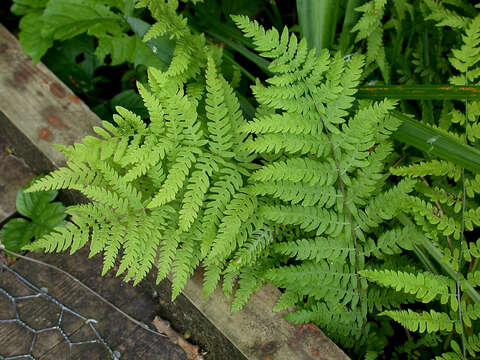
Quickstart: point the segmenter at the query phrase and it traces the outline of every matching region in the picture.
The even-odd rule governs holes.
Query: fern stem
[[[459,246],[460,246],[459,251],[457,268],[456,285],[457,291],[457,295],[459,319],[461,327],[461,336],[462,348],[463,356],[466,357],[466,347],[465,328],[463,318],[463,313],[461,303],[461,277],[460,279],[463,254],[463,247],[465,224],[466,196],[465,181],[465,171],[462,167],[462,185],[463,189],[462,208],[461,234]]]
[[[354,227],[352,214],[349,208],[345,191],[345,187],[343,181],[341,177],[342,173],[340,169],[340,165],[331,136],[330,132],[322,116],[316,100],[312,94],[313,92],[309,86],[310,95],[313,102],[316,110],[321,120],[330,145],[335,164],[336,170],[338,174],[338,185],[343,197],[344,206],[349,224],[350,224],[350,229],[355,251],[355,274],[358,280],[357,283],[357,289],[359,297],[359,301],[360,309],[362,308],[362,298],[363,290],[361,282],[361,278],[359,272],[359,254],[358,247],[357,238]],[[362,328],[362,332],[364,331],[366,322],[364,320]]]
[[[446,237],[449,248],[452,255],[453,255],[454,251],[450,236],[448,234]],[[439,201],[435,199],[435,203],[439,211],[439,216],[443,216],[444,214],[444,213]],[[430,185],[424,176],[420,176],[421,180],[425,183],[427,187],[430,187]]]

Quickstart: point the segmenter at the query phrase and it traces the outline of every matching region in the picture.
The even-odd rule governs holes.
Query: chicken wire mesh
[[[0,326],[3,324],[16,324],[26,330],[32,335],[31,340],[26,337],[25,341],[30,341],[27,347],[27,351],[17,354],[4,355],[0,348],[0,360],[29,359],[37,359],[38,357],[34,356],[34,349],[41,334],[52,331],[57,331],[60,335],[62,340],[67,344],[68,350],[68,359],[71,360],[74,346],[93,344],[97,343],[104,347],[106,351],[113,360],[120,360],[120,354],[112,349],[100,334],[95,325],[98,322],[94,319],[88,318],[68,307],[47,293],[47,289],[38,287],[29,281],[20,274],[10,267],[0,258],[0,274],[6,272],[14,276],[31,290],[34,294],[16,296],[11,293],[5,288],[0,285],[0,293],[6,297],[13,307],[13,316],[5,319],[0,319]],[[29,324],[22,316],[19,310],[19,304],[32,299],[43,299],[55,305],[59,310],[56,322],[52,325],[40,327]],[[89,326],[96,338],[79,341],[74,341],[70,335],[62,328],[66,313],[79,319]]]

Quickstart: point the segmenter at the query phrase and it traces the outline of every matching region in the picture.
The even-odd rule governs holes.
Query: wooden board
[[[120,353],[122,359],[146,359],[187,360],[184,351],[164,337],[153,334],[132,322],[108,305],[83,288],[80,284],[55,270],[23,260],[16,261],[12,268],[38,287],[47,289],[48,294],[73,310],[89,319],[96,319],[95,327],[111,349]],[[124,311],[138,320],[148,324],[152,321],[155,315],[155,305],[149,296],[109,275],[100,277],[102,262],[101,255],[87,261],[88,251],[83,250],[72,256],[41,255],[37,253],[36,258],[73,271],[80,281],[88,285]],[[54,326],[58,323],[61,308],[47,299],[41,297],[16,301],[20,319],[33,328],[38,330]],[[27,350],[32,334],[16,323],[0,324],[0,355],[11,356]],[[34,356],[38,359],[68,359],[68,348],[59,331],[53,330],[40,333],[33,349]],[[61,322],[61,327],[73,342],[95,339],[95,335],[90,326],[74,315],[65,312]],[[109,355],[101,344],[85,344],[72,346],[73,359],[108,359]],[[0,287],[14,296],[29,295],[35,293],[11,273],[3,272],[0,276]],[[0,318],[5,319],[11,317],[13,312],[11,302],[4,296],[0,296],[0,308],[3,312]]]
[[[16,196],[18,189],[24,186],[27,182],[33,178],[34,174],[21,158],[17,157],[12,151],[11,147],[3,136],[0,135],[0,223],[1,223],[16,212],[15,203]]]
[[[206,299],[201,296],[201,273],[197,272],[195,276],[188,282],[184,292],[174,303],[170,302],[170,282],[166,280],[156,287],[153,280],[143,283],[144,288],[158,293],[161,314],[182,332],[188,331],[197,342],[210,353],[210,359],[260,359],[264,360],[287,359],[321,359],[326,360],[349,359],[342,351],[315,326],[302,326],[290,324],[282,319],[282,313],[274,313],[271,308],[279,294],[278,289],[267,285],[255,293],[245,310],[232,315],[229,310],[229,302],[218,289],[211,297]],[[83,104],[47,69],[42,65],[33,65],[22,53],[18,42],[0,25],[0,69],[11,69],[0,74],[0,110],[7,116],[0,116],[0,129],[7,129],[11,138],[16,139],[17,150],[36,171],[44,171],[62,164],[63,160],[59,153],[51,147],[51,143],[70,144],[91,133],[91,126],[98,121],[95,115]],[[9,99],[4,99],[9,93]]]

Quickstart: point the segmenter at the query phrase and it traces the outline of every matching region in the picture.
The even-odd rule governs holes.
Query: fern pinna
[[[275,28],[267,31],[260,26],[244,17],[233,17],[239,28],[250,38],[261,55],[272,60],[269,69],[274,75],[263,84],[258,82],[252,89],[259,106],[255,118],[240,128],[248,137],[244,144],[245,148],[263,159],[263,166],[250,176],[250,191],[259,197],[258,213],[263,219],[264,229],[239,250],[238,261],[248,265],[240,275],[237,305],[242,303],[265,280],[285,290],[275,308],[280,310],[297,304],[297,310],[286,317],[293,322],[317,322],[330,337],[348,347],[363,345],[372,326],[366,323],[368,309],[394,308],[409,296],[395,298],[394,292],[375,286],[367,290],[367,282],[359,273],[369,266],[370,259],[382,258],[402,252],[402,248],[411,248],[411,238],[418,235],[413,227],[405,228],[395,225],[385,228],[385,222],[392,219],[402,209],[408,193],[413,189],[414,181],[406,179],[389,188],[385,181],[384,163],[393,149],[388,137],[400,123],[388,114],[396,103],[388,100],[376,103],[356,102],[354,97],[364,62],[363,57],[357,54],[347,61],[338,54],[332,56],[324,49],[317,58],[314,51],[308,51],[306,40],[299,41],[285,29],[280,35]],[[256,246],[261,252],[253,265],[240,256]],[[226,268],[226,287],[229,291],[230,267]]]
[[[135,277],[135,284],[143,279],[154,263],[158,266],[158,280],[163,279],[174,266],[173,297],[178,295],[190,275],[199,263],[202,252],[209,248],[219,226],[227,227],[225,218],[232,207],[231,203],[244,196],[243,187],[249,172],[248,155],[239,147],[242,139],[237,130],[244,122],[238,103],[229,85],[217,72],[214,57],[209,57],[204,88],[175,80],[157,69],[149,69],[149,89],[139,83],[139,90],[150,115],[150,121],[147,125],[141,118],[121,107],[117,108],[119,114],[114,116],[114,124],[104,121],[95,131],[100,137],[87,136],[81,144],[61,148],[67,159],[67,167],[61,168],[33,184],[28,191],[55,189],[71,189],[79,191],[93,201],[88,204],[71,206],[66,209],[73,219],[64,227],[32,244],[31,249],[41,248],[48,251],[77,250],[90,240],[90,254],[104,253],[104,273],[113,267],[116,258],[121,257],[117,274],[126,273],[127,278]]]
[[[366,270],[362,272],[370,281],[415,296],[417,300],[427,304],[424,309],[420,308],[403,310],[393,309],[380,313],[390,317],[411,331],[440,335],[440,342],[447,343],[443,350],[450,349],[436,359],[463,359],[477,357],[480,350],[480,296],[478,292],[480,273],[478,269],[480,244],[466,238],[466,233],[471,239],[472,232],[480,223],[480,207],[478,201],[480,190],[480,175],[469,173],[455,164],[445,161],[429,160],[392,169],[392,173],[418,180],[415,194],[409,195],[406,202],[407,212],[423,231],[429,243],[441,256],[438,260],[441,268],[446,270],[443,275],[433,266],[419,273],[397,270]],[[452,84],[464,86],[478,83],[479,74],[478,65],[480,50],[480,13],[473,19],[454,15],[455,13],[439,7],[434,19],[441,25],[464,28],[463,45],[458,49],[454,49],[449,60],[456,74],[449,79]],[[445,132],[468,143],[473,144],[480,138],[479,128],[480,102],[475,101],[450,105],[449,122],[443,121],[442,127]]]

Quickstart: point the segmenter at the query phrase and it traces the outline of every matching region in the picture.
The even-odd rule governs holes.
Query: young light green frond
[[[289,290],[282,292],[280,296],[277,300],[274,307],[273,306],[273,311],[277,312],[280,311],[287,309],[293,306],[301,300],[301,297],[297,292],[293,291],[287,291]]]
[[[385,48],[383,42],[383,25],[382,20],[385,13],[386,0],[371,0],[354,10],[362,13],[361,18],[352,29],[352,32],[357,32],[355,43],[365,39],[367,42],[367,64],[376,63],[380,69],[385,82],[390,83],[390,67],[386,59]]]
[[[141,282],[146,276],[150,270],[153,266],[155,259],[157,255],[157,250],[161,240],[162,235],[157,224],[155,222],[156,219],[153,217],[145,217],[142,227],[145,228],[144,237],[142,243],[141,251],[141,255],[139,259],[139,266],[135,273],[135,280],[133,284],[134,286]]]
[[[242,232],[249,230],[251,219],[257,210],[258,204],[257,199],[253,196],[247,187],[235,193],[231,201],[225,209],[223,218],[218,228],[218,232],[206,261],[208,263],[218,264],[219,259],[225,259],[239,246],[241,246],[246,239]]]
[[[139,133],[143,133],[146,129],[146,125],[139,116],[132,112],[120,106],[118,106],[115,108],[119,115],[113,117],[116,123],[117,123],[118,127],[122,128],[124,127],[133,129]]]
[[[357,219],[359,221],[359,225],[364,229],[377,226],[385,220],[390,220],[406,207],[409,202],[410,197],[408,195],[414,188],[416,181],[411,179],[403,179],[395,186],[371,199],[366,207],[364,212],[360,212]]]
[[[447,331],[451,332],[453,329],[454,322],[447,313],[438,312],[434,310],[418,312],[416,312],[409,309],[407,310],[393,310],[385,311],[379,314],[391,317],[391,318],[399,323],[410,331],[417,331],[421,333],[427,332],[429,333],[441,331]]]
[[[183,200],[182,207],[179,213],[178,228],[182,231],[188,231],[195,220],[204,202],[205,196],[210,186],[210,179],[214,172],[218,171],[218,166],[213,158],[206,156],[200,156],[194,167],[195,169],[192,173],[185,188],[185,194]]]
[[[320,261],[324,259],[329,259],[337,261],[346,259],[355,249],[353,246],[349,247],[337,240],[332,240],[328,238],[320,237],[307,239],[301,239],[293,241],[277,243],[273,245],[272,249],[277,253],[299,260],[313,260]]]
[[[232,121],[230,112],[225,102],[226,96],[233,96],[233,94],[228,94],[224,92],[224,88],[216,69],[213,59],[209,57],[206,73],[206,87],[207,93],[206,100],[206,111],[208,120],[207,124],[209,132],[209,136],[211,140],[209,144],[211,151],[221,156],[229,158],[235,155],[231,152],[233,144],[232,140],[235,130],[235,122]]]
[[[341,196],[333,186],[319,185],[320,184],[311,185],[302,182],[282,181],[268,181],[256,183],[252,187],[255,193],[259,195],[269,195],[273,197],[292,204],[300,204],[304,206],[317,206],[329,208],[333,206],[337,202],[337,198]]]
[[[415,295],[417,299],[425,303],[430,302],[437,298],[442,304],[449,303],[454,311],[458,308],[458,302],[456,296],[456,285],[455,281],[447,277],[426,272],[413,274],[405,272],[388,270],[361,270],[360,274],[366,277],[371,281],[374,281],[384,286],[394,287],[397,291],[401,291]]]
[[[78,228],[72,224],[67,227],[58,227],[52,232],[46,235],[40,239],[30,244],[23,247],[24,250],[33,250],[42,249],[47,252],[59,252],[67,249],[72,245],[73,237],[77,234],[78,236]]]
[[[172,301],[178,296],[184,287],[188,279],[199,264],[199,243],[197,237],[199,235],[191,234],[189,238],[183,237],[184,241],[182,242],[181,246],[177,251],[177,256],[174,262],[173,267],[172,298]]]
[[[241,272],[239,278],[238,283],[239,287],[235,292],[231,307],[231,312],[236,312],[242,309],[243,307],[248,301],[254,292],[256,291],[262,286],[264,282],[259,275],[261,269],[257,266],[253,266],[249,267],[244,267]]]
[[[420,177],[429,175],[438,176],[447,176],[457,181],[460,179],[461,173],[461,168],[455,165],[454,163],[442,160],[432,160],[414,164],[409,166],[393,168],[390,170],[392,174],[399,176]]]
[[[226,267],[223,278],[222,289],[226,297],[232,295],[235,279],[240,274],[242,268],[255,265],[259,259],[265,257],[269,251],[269,246],[273,243],[274,238],[272,229],[266,228],[262,228],[250,235],[248,239],[234,254],[231,261]]]
[[[156,96],[146,89],[144,85],[137,81],[137,86],[140,94],[143,100],[144,104],[148,111],[150,121],[149,128],[154,134],[158,136],[163,135],[165,131],[164,116],[164,112],[162,104]]]
[[[237,15],[231,17],[239,29],[241,29],[246,37],[252,38],[256,49],[263,57],[275,58],[283,54],[286,49],[289,37],[288,34],[288,30],[283,30],[281,39],[277,30],[273,28],[267,31],[255,21],[250,21],[247,16]]]
[[[28,187],[27,192],[32,192],[46,190],[54,190],[66,189],[73,185],[79,186],[88,184],[94,181],[96,174],[90,170],[88,166],[82,163],[69,162],[69,167],[64,167],[54,171],[42,178],[35,181],[33,184]]]
[[[329,161],[322,162],[304,157],[298,157],[274,162],[261,168],[254,173],[251,178],[254,181],[264,182],[267,181],[280,181],[303,182],[312,185],[333,185],[337,178],[333,162]]]
[[[195,153],[191,149],[184,147],[178,151],[178,154],[175,162],[169,170],[168,174],[162,187],[155,195],[147,206],[150,209],[161,206],[173,200],[178,192],[182,187],[189,173],[192,166],[196,160]]]
[[[243,185],[243,180],[240,174],[232,168],[225,167],[221,171],[220,176],[213,182],[209,192],[207,195],[205,209],[201,223],[202,233],[202,240],[201,251],[203,257],[209,252],[210,248],[213,243],[217,233],[217,228],[220,223],[226,208],[233,196]]]
[[[257,135],[273,133],[286,133],[300,135],[300,134],[316,136],[326,136],[322,131],[322,123],[318,119],[318,115],[310,113],[304,114],[297,112],[288,112],[290,113],[276,114],[268,114],[255,118],[251,121],[247,122],[240,127],[240,130],[245,133],[253,133]]]
[[[168,33],[170,37],[177,38],[181,38],[186,33],[190,32],[190,30],[187,26],[187,20],[181,15],[176,13],[179,3],[177,0],[160,1],[152,0],[140,0],[136,2],[136,7],[147,7],[150,11],[157,22],[155,26],[152,26],[144,37],[144,41],[150,40]]]
[[[341,261],[337,261],[332,264],[328,261],[323,260],[316,262],[306,261],[299,265],[286,266],[269,269],[265,274],[265,279],[279,287],[305,295],[312,296],[319,300],[324,300],[328,302],[357,305],[359,300],[358,295],[355,288],[357,279],[353,269],[348,265]],[[317,284],[317,286],[312,286],[312,284]]]
[[[248,139],[243,145],[247,150],[248,152],[261,154],[264,153],[283,153],[295,156],[296,155],[312,155],[318,157],[325,155],[330,151],[327,140],[324,134],[320,134],[316,136],[299,134],[293,134],[283,133],[281,134],[267,134],[258,136],[253,139]],[[323,138],[324,141],[319,140]]]
[[[142,209],[142,196],[141,192],[137,191],[132,185],[127,182],[129,181],[126,177],[122,177],[106,160],[95,165],[96,166],[111,189],[117,193],[118,195],[127,199],[131,207],[138,209]]]
[[[262,254],[262,252],[269,248],[269,247],[274,241],[274,237],[273,230],[268,228],[264,228],[257,230],[251,235],[247,241],[242,247],[238,249],[228,267],[226,271],[227,273],[229,268],[241,268],[239,267],[254,265],[259,258]]]
[[[339,214],[332,210],[328,210],[320,207],[311,206],[309,207],[296,205],[288,206],[263,205],[258,210],[259,214],[269,220],[282,225],[298,225],[303,231],[315,231],[317,236],[324,233],[328,235],[337,235],[341,233],[346,226],[350,225],[346,218],[345,214]]]

